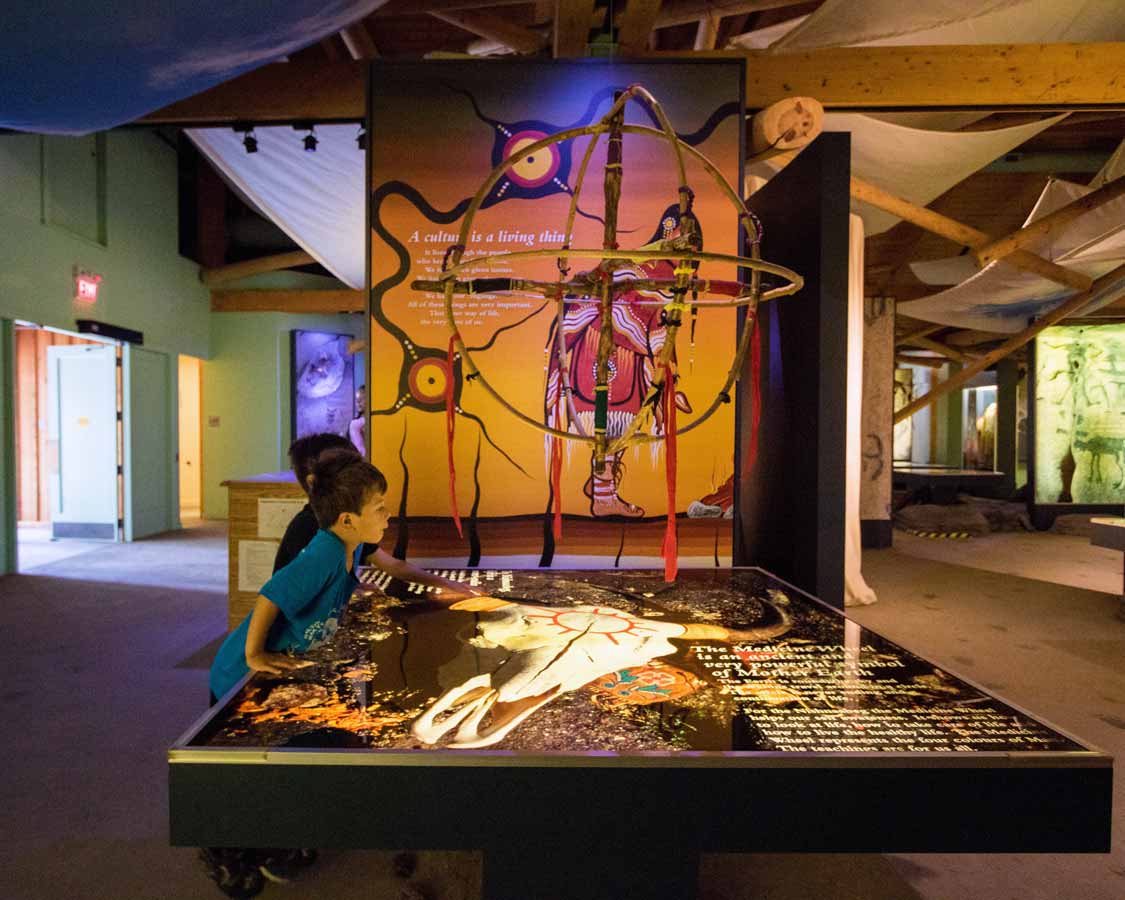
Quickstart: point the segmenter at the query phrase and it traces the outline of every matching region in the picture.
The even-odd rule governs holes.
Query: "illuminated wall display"
[[[1125,324],[1089,326],[1059,326],[1046,329],[1036,340],[1034,431],[1035,500],[1039,503],[1125,504]]]

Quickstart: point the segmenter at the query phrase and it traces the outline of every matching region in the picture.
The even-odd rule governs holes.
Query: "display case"
[[[640,868],[662,872],[638,897],[692,897],[693,860],[699,851],[1105,851],[1109,844],[1111,760],[1098,750],[847,619],[830,608],[759,569],[692,569],[668,585],[657,571],[447,571],[491,597],[446,605],[434,593],[369,570],[334,641],[307,655],[312,665],[279,678],[250,676],[193,726],[170,751],[172,839],[181,845],[481,848],[486,852],[486,897],[601,896],[646,882]],[[568,856],[575,884],[551,876],[545,894],[532,889],[560,851]]]

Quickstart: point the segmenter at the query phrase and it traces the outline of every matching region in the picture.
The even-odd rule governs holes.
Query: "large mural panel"
[[[709,158],[733,185],[740,182],[742,66],[724,64],[490,64],[377,64],[373,70],[372,122],[371,451],[372,459],[391,474],[391,502],[407,517],[448,517],[451,512],[446,436],[446,396],[451,392],[455,405],[453,457],[459,511],[483,519],[544,516],[550,497],[550,446],[542,433],[520,422],[478,385],[464,379],[459,356],[453,353],[440,294],[412,291],[411,280],[437,278],[471,199],[492,169],[513,151],[564,130],[594,123],[610,108],[615,92],[640,82],[657,97],[678,135]],[[458,299],[456,324],[476,364],[507,402],[537,421],[554,424],[558,376],[554,354],[555,304],[536,297],[484,293]],[[580,163],[590,137],[555,144],[517,163],[488,193],[474,221],[464,257],[561,245]],[[564,515],[626,523],[663,517],[668,507],[662,443],[633,447],[611,459],[608,474],[595,477],[588,448],[566,444],[560,486]],[[667,144],[629,133],[623,144],[623,177],[618,227],[620,246],[639,247],[676,231],[679,178]],[[721,517],[731,504],[733,409],[732,403],[679,441],[677,511]],[[708,406],[721,389],[737,345],[735,312],[726,309],[703,312],[679,333],[677,407],[684,420]],[[610,385],[610,430],[628,420],[640,407],[663,336],[659,303],[637,306],[620,317]],[[706,251],[738,255],[736,211],[699,163],[689,159],[687,174]],[[604,139],[593,154],[578,205],[573,248],[602,248]],[[586,414],[582,386],[592,381],[596,335],[586,307],[568,315],[564,328],[579,420]],[[487,274],[546,280],[560,278],[555,257],[487,269]],[[545,538],[533,524],[509,551],[536,552]],[[625,122],[655,127],[648,109],[629,103]],[[706,278],[735,280],[734,267],[707,263]],[[596,259],[571,259],[571,275],[595,268]]]
[[[1125,324],[1089,326],[1061,326],[1048,328],[1037,338],[1034,423],[1035,500],[1040,503],[1125,504]]]

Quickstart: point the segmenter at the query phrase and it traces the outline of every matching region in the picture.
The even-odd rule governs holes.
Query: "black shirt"
[[[273,566],[275,573],[292,561],[317,534],[319,526],[310,505],[306,504],[303,508],[289,523],[278,549]],[[378,549],[378,544],[364,543],[361,559],[366,560],[369,555]]]

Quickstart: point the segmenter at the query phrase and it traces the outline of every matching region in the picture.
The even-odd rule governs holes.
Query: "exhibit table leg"
[[[527,842],[485,849],[484,856],[482,900],[620,900],[626,896],[649,900],[691,900],[696,897],[699,862],[698,851],[662,841],[645,840],[639,836],[637,844],[598,841],[598,834],[564,844],[536,843],[534,835],[528,834]]]

